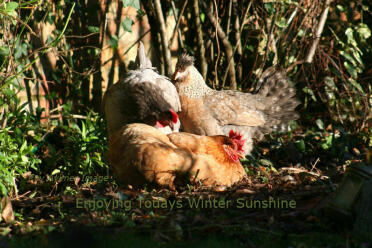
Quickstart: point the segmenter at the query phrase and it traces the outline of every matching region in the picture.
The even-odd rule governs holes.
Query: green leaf
[[[313,102],[317,102],[317,100],[314,93],[310,88],[306,87],[303,88],[303,92],[304,92],[311,96],[311,98],[315,101]]]
[[[325,91],[329,99],[333,101],[330,102],[331,107],[332,106],[334,105],[334,100],[336,99],[334,91],[335,92],[337,92],[337,88],[336,86],[333,78],[327,76],[324,81],[325,83]]]
[[[82,129],[81,134],[83,139],[85,139],[87,135],[87,132],[86,127],[83,121],[82,125]]]
[[[51,174],[52,175],[54,175],[60,173],[60,170],[58,169],[54,169]]]
[[[281,28],[287,27],[286,26],[286,20],[283,16],[279,21],[276,22],[276,26],[277,25]]]
[[[353,45],[355,47],[357,47],[357,42],[355,40],[353,33],[353,29],[351,28],[347,28],[345,32],[345,34],[347,37],[347,43]]]
[[[340,54],[345,58],[351,62],[354,66],[357,66],[357,64],[354,58],[349,54],[344,51],[340,51]]]
[[[18,151],[21,153],[24,151],[27,146],[27,141],[25,140],[21,146],[20,150]]]
[[[200,13],[200,18],[202,23],[206,22],[205,21],[205,14],[204,13]]]
[[[341,5],[337,5],[336,7],[340,12],[344,12],[345,10],[343,6]]]
[[[349,73],[353,78],[356,78],[357,76],[357,71],[355,67],[346,61],[345,60],[344,65],[345,67]]]
[[[126,17],[122,23],[122,26],[124,30],[128,32],[132,32],[132,25],[133,23],[131,19],[127,17]]]
[[[353,78],[349,78],[348,81],[356,88],[362,93],[364,93],[364,91],[361,85],[355,80]]]
[[[11,12],[15,10],[18,6],[18,3],[16,2],[10,2],[6,4],[5,11],[7,12]]]
[[[321,119],[317,119],[315,122],[318,127],[320,130],[324,130],[324,124],[322,120]]]
[[[109,41],[108,43],[114,48],[118,48],[118,37],[115,35],[113,35]]]
[[[92,33],[99,33],[100,32],[100,28],[95,26],[88,26],[88,30]]]
[[[275,13],[275,8],[274,4],[276,3],[264,3],[264,7],[269,14],[271,14],[271,15]]]
[[[303,37],[305,34],[304,30],[302,29],[301,28],[298,32],[298,36],[301,37]]]
[[[334,81],[334,78],[327,76],[324,81],[326,85],[327,86],[332,90],[337,90],[337,88]]]
[[[246,48],[248,51],[253,52],[254,51],[254,47],[251,45],[247,45]]]
[[[266,167],[272,167],[273,165],[273,164],[270,160],[264,159],[260,159],[259,162],[260,164]]]
[[[21,58],[23,54],[25,57],[27,54],[27,47],[28,47],[26,43],[21,43],[23,44],[17,44],[16,48],[15,49],[14,57],[17,59]],[[21,67],[20,69],[22,69]]]
[[[303,153],[305,152],[306,146],[305,148],[305,143],[303,139],[302,139],[300,140],[299,140],[295,142],[296,144],[297,149]]]
[[[28,157],[24,155],[22,155],[21,158],[22,162],[26,163],[27,161],[28,163]]]
[[[0,56],[8,56],[9,54],[9,48],[7,47],[0,47]]]
[[[122,0],[124,7],[126,7],[130,6],[136,8],[138,11],[140,8],[140,1],[138,0]]]
[[[322,143],[321,146],[322,149],[327,150],[331,147],[332,147],[333,141],[333,135],[329,135],[325,140],[327,142]]]
[[[358,33],[360,38],[365,40],[369,38],[371,35],[371,31],[367,25],[363,23],[360,23],[358,28],[357,29],[357,33]]]

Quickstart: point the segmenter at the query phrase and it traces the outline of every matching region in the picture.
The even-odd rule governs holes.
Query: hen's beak
[[[245,159],[245,155],[243,153],[237,152],[237,154],[240,160],[241,159]]]
[[[173,132],[174,128],[174,123],[171,121],[169,124],[169,126]]]
[[[173,80],[175,82],[177,82],[183,80],[183,78],[185,78],[187,72],[185,71],[177,71],[174,73]]]
[[[180,75],[181,74],[177,71],[176,71],[173,76],[173,81],[177,81],[179,79]]]

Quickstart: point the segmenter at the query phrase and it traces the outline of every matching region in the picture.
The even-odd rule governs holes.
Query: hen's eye
[[[167,113],[169,120],[172,120],[173,118],[173,116],[171,112],[170,111],[168,112]]]

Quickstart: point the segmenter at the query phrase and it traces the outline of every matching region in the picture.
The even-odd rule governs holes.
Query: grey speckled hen
[[[127,73],[126,76],[117,83],[111,86],[105,93],[103,101],[103,109],[107,122],[108,132],[109,136],[126,124],[135,123],[144,123],[157,128],[165,134],[178,131],[180,127],[180,122],[177,113],[181,111],[180,101],[175,87],[168,78],[159,74],[152,66],[151,61],[146,57],[143,44],[140,41],[137,57],[138,68]]]
[[[225,135],[229,136],[230,131],[238,132],[242,136],[245,141],[243,148],[245,156],[251,152],[253,143],[253,139],[260,139],[274,127],[298,118],[295,108],[299,103],[295,96],[295,89],[289,85],[285,73],[280,71],[276,71],[273,67],[266,70],[260,80],[262,86],[256,94],[245,93],[237,91],[227,90],[217,91],[212,89],[207,86],[201,75],[194,66],[194,58],[188,55],[184,54],[179,57],[173,79],[180,98],[182,110],[179,115],[184,131],[200,135]]]

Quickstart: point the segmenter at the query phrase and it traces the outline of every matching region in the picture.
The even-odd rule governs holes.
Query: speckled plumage
[[[174,82],[180,97],[182,110],[179,115],[182,123],[184,131],[201,135],[228,135],[229,131],[233,130],[241,133],[245,142],[243,149],[245,154],[249,154],[252,150],[254,138],[261,139],[265,133],[269,132],[276,126],[298,118],[298,116],[294,109],[299,103],[295,98],[295,90],[290,86],[284,73],[271,68],[264,72],[260,82],[263,85],[257,94],[252,94],[229,90],[217,91],[212,89],[207,86],[201,75],[193,65],[194,59],[188,55],[181,55],[177,63],[174,78]]]

